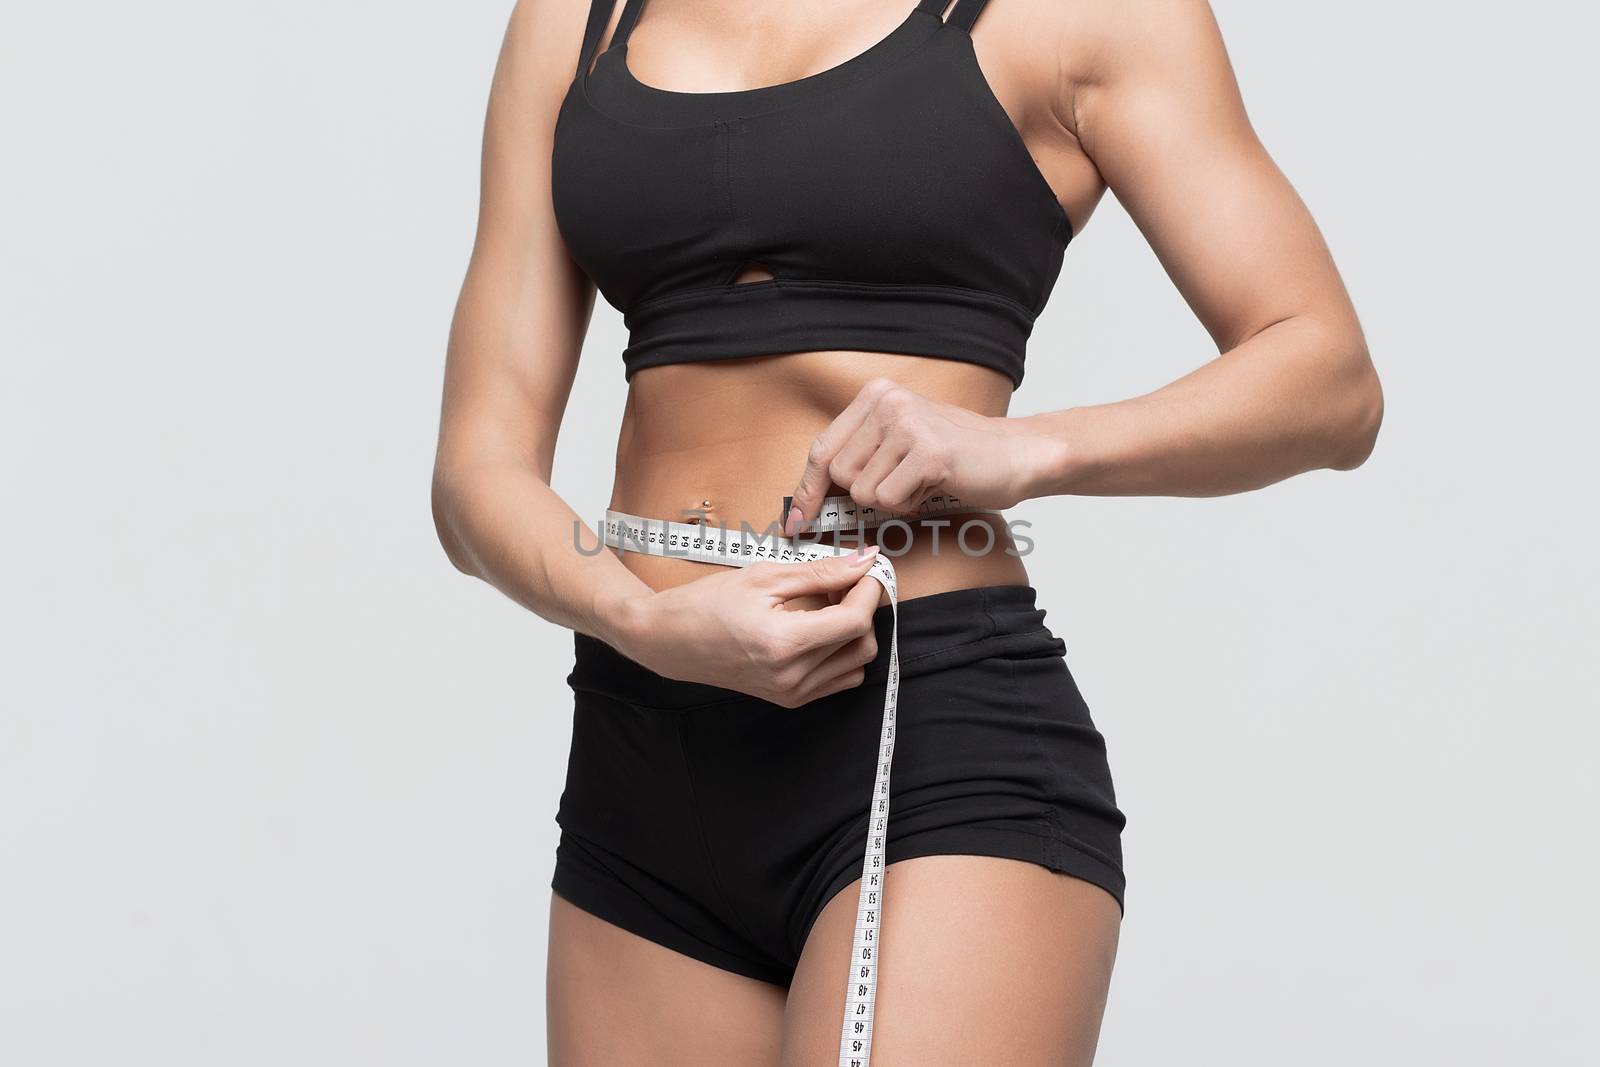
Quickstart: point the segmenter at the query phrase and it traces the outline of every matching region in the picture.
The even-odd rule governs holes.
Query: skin
[[[997,509],[1049,494],[1213,495],[1246,491],[1313,469],[1353,469],[1373,450],[1383,399],[1356,314],[1312,217],[1251,130],[1212,12],[1201,0],[991,0],[971,32],[981,68],[1080,233],[1108,186],[1126,208],[1219,350],[1193,372],[1142,397],[1009,419],[1010,382],[986,367],[904,355],[828,351],[652,368],[634,376],[619,438],[612,508],[670,518],[710,501],[711,520],[767,526],[782,495],[794,494],[802,522],[826,493],[847,491],[861,503],[905,511],[934,488]],[[510,20],[487,111],[479,232],[451,331],[433,498],[438,533],[451,562],[549,620],[598,637],[664,676],[723,685],[792,706],[857,683],[874,653],[869,619],[880,598],[863,559],[737,570],[632,554],[573,552],[572,525],[586,522],[549,488],[555,445],[596,292],[564,250],[549,202],[553,120],[574,70],[588,5],[582,0],[521,0]],[[873,1062],[1025,1064],[1090,1063],[1116,951],[1118,909],[1103,890],[1032,865],[984,857],[931,856],[892,865]],[[853,884],[827,904],[788,991],[716,969],[608,925],[559,898],[552,899],[547,1003],[551,1063],[708,1063],[703,1034],[717,1033],[724,1062],[794,1065],[833,1062],[842,1014],[841,982],[857,890]],[[915,4],[833,0],[805,10],[722,0],[650,0],[629,44],[629,67],[643,83],[683,91],[733,90],[788,81],[836,64],[881,39]],[[1003,535],[986,556],[931,552],[925,537],[895,559],[903,600],[947,589],[1029,581]],[[693,410],[701,436],[688,446],[669,433]],[[724,467],[731,448],[742,457],[737,476]]]

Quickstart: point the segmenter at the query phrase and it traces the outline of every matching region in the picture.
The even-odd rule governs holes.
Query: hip
[[[653,824],[681,803],[731,852],[784,826],[778,867],[793,870],[841,849],[859,859],[864,808],[873,780],[892,614],[883,606],[875,618],[881,649],[861,685],[792,710],[719,686],[665,679],[587,634],[575,634],[575,664],[567,680],[575,695],[572,747],[558,821],[567,829],[637,856],[670,868],[670,828]],[[1120,872],[1122,826],[1104,740],[1065,660],[1065,643],[1047,627],[1031,586],[999,584],[904,599],[899,606],[900,691],[890,825],[895,836],[909,836],[972,823],[1050,841],[1050,848],[1088,856],[1105,870]],[[1121,884],[1106,885],[1120,899]]]

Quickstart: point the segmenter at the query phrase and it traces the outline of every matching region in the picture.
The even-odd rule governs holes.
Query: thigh
[[[547,971],[547,1026],[549,1063],[554,1067],[627,1064],[692,1065],[723,1063],[775,1066],[779,1061],[785,999],[781,987],[725,971],[629,933],[552,894]]]
[[[1114,899],[1102,888],[1033,863],[983,856],[935,855],[891,863],[886,873],[883,937],[872,1050],[874,1067],[966,1065],[1089,1065],[1093,1059],[1118,941],[1121,913]],[[806,941],[787,1003],[782,1067],[836,1064],[859,881],[829,901]]]

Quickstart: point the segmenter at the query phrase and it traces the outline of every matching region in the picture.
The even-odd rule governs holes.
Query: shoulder
[[[987,0],[971,33],[981,58],[1003,55],[1008,76],[1027,86],[1030,99],[1048,99],[1062,126],[1074,134],[1078,113],[1086,96],[1098,89],[1146,85],[1162,80],[1198,78],[1227,64],[1216,22],[1208,0]]]
[[[510,10],[491,82],[484,132],[483,161],[486,185],[533,186],[528,168],[546,158],[576,71],[590,5],[588,0],[517,0]]]
[[[1051,12],[1048,32],[1070,80],[1077,85],[1108,85],[1163,72],[1170,74],[1201,70],[1225,59],[1220,30],[1208,0],[1046,0],[1040,5]]]
[[[1239,106],[1236,83],[1213,9],[1207,0],[1024,0],[1048,15],[1040,30],[1049,42],[1054,77],[1053,100],[1062,120],[1087,147],[1092,112],[1113,108],[1121,115],[1145,105],[1164,108],[1173,97],[1185,97],[1190,107],[1220,106],[1231,111]]]
[[[576,73],[586,27],[592,10],[602,10],[614,20],[613,6],[621,7],[608,0],[517,0],[511,10],[502,51],[502,66],[511,67],[524,78],[546,88],[565,87]]]

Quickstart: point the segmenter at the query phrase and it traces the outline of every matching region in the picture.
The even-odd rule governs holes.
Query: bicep
[[[484,131],[479,217],[475,243],[450,330],[440,440],[440,463],[520,461],[548,476],[557,430],[567,401],[595,296],[593,285],[571,259],[557,227],[550,196],[550,158],[557,112],[576,65],[586,5],[568,0],[523,0],[511,16],[493,79]]]
[[[1082,144],[1213,339],[1225,350],[1286,318],[1304,314],[1354,322],[1347,296],[1317,226],[1295,190],[1262,146],[1249,121],[1216,23],[1205,0],[1132,0],[1105,8],[1092,79],[1079,91],[1075,107]]]

